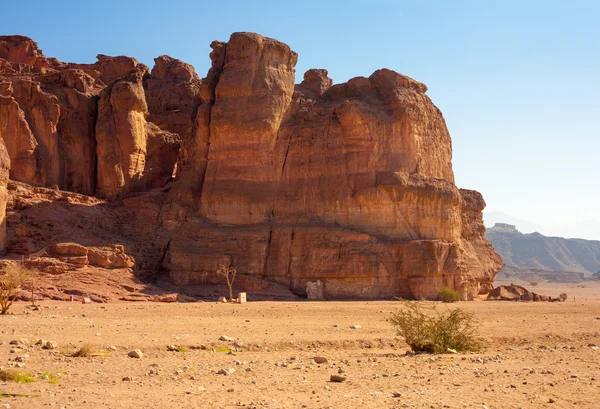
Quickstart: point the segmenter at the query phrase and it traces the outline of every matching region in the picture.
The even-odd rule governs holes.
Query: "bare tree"
[[[235,267],[226,267],[222,266],[217,270],[217,274],[224,276],[226,278],[229,291],[229,298],[230,302],[234,302],[233,295],[233,283],[237,272],[237,268]]]
[[[10,264],[5,267],[4,271],[0,274],[0,314],[5,316],[16,298],[17,294],[16,290],[26,281],[32,277],[32,272],[21,264]]]

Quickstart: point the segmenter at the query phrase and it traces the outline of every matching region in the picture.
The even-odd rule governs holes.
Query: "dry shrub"
[[[448,309],[444,312],[440,312],[435,305],[431,307],[426,307],[414,302],[406,304],[406,309],[393,312],[390,321],[397,331],[397,335],[403,337],[413,352],[446,353],[450,349],[457,351],[477,351],[481,348],[481,344],[477,339],[477,323],[473,314],[460,308]],[[424,309],[430,310],[425,314]]]
[[[17,295],[17,289],[26,281],[32,279],[33,275],[32,271],[20,264],[8,264],[0,274],[0,314],[5,316],[12,305]]]
[[[92,344],[87,343],[80,347],[81,348],[74,353],[73,352],[73,357],[89,357],[93,356],[97,354],[97,350],[96,347]]]
[[[450,288],[444,286],[437,289],[438,295],[440,300],[447,303],[457,302],[460,301],[460,294],[456,291]]]
[[[6,369],[0,370],[0,381],[6,382],[27,383],[34,382],[33,377],[29,374],[16,369]]]

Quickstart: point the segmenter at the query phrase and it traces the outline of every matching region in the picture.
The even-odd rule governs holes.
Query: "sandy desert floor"
[[[540,293],[556,295],[563,290],[570,294],[566,303],[459,302],[448,308],[462,307],[475,313],[481,324],[481,335],[488,347],[479,354],[406,355],[407,347],[386,320],[402,303],[395,301],[359,302],[252,302],[245,304],[190,303],[186,304],[138,303],[92,304],[61,302],[43,302],[41,311],[31,311],[25,303],[14,304],[11,315],[0,317],[0,365],[4,368],[19,365],[36,380],[31,383],[0,382],[0,408],[253,408],[600,408],[600,284],[539,286]],[[8,342],[24,338],[33,342],[43,338],[59,345],[52,351],[34,345],[18,347]],[[94,357],[71,357],[71,353],[88,342],[105,351]],[[341,383],[329,382],[330,376],[342,371],[347,380]],[[137,359],[126,356],[133,349],[141,349],[144,357]],[[314,363],[315,356],[327,357],[327,364]],[[239,342],[218,341],[222,335],[234,338]],[[218,374],[219,369],[236,370],[229,375]],[[167,351],[169,345],[179,346],[179,351]]]

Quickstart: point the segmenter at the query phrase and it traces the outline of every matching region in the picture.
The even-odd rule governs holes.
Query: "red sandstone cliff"
[[[63,241],[73,241],[93,249],[118,244],[136,260],[132,273],[184,286],[217,283],[222,279],[214,273],[222,265],[237,266],[241,287],[259,292],[276,283],[302,295],[309,280],[322,280],[326,298],[434,298],[440,285],[457,289],[465,300],[489,291],[503,262],[485,239],[481,213],[485,205],[480,193],[456,188],[451,163],[451,140],[442,115],[426,95],[426,85],[387,69],[334,86],[324,70],[308,70],[301,84],[294,84],[297,55],[283,43],[251,33],[234,33],[227,43],[213,42],[212,66],[206,78],[200,79],[189,64],[165,56],[157,57],[152,71],[132,58],[99,56],[96,64],[68,64],[45,58],[34,42],[21,36],[0,37],[0,138],[4,140],[11,163],[10,176],[14,181],[99,197],[89,200],[57,191],[28,191],[24,184],[9,190],[7,254],[31,253]],[[86,214],[97,210],[97,223],[82,222],[78,227],[59,226],[66,213]],[[81,255],[61,255],[61,262],[78,260],[80,269],[91,264]],[[46,264],[58,256],[49,253]]]

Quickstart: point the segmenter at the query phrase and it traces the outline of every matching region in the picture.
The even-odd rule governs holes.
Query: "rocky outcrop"
[[[490,301],[532,301],[536,302],[540,301],[559,302],[565,302],[567,298],[567,293],[562,293],[557,297],[542,295],[532,292],[521,286],[513,284],[508,285],[502,285],[492,289],[488,295],[487,300]]]
[[[300,84],[295,84],[296,53],[283,43],[252,33],[234,33],[228,42],[212,42],[211,67],[206,78],[200,79],[190,65],[167,56],[157,57],[152,71],[132,58],[99,56],[95,64],[71,64],[49,59],[44,73],[28,68],[24,58],[1,66],[6,85],[0,86],[0,136],[8,140],[9,154],[17,166],[11,171],[14,179],[30,184],[57,188],[113,200],[109,213],[125,222],[91,220],[83,226],[101,226],[111,233],[48,233],[57,226],[43,230],[39,221],[25,228],[21,225],[39,213],[17,197],[10,227],[20,238],[9,241],[11,252],[34,248],[45,239],[58,243],[59,237],[77,237],[86,254],[52,254],[63,263],[137,269],[159,281],[166,278],[176,285],[217,284],[223,279],[215,273],[220,266],[237,268],[237,283],[249,291],[264,291],[273,283],[305,296],[307,282],[320,282],[324,298],[437,298],[437,288],[444,286],[458,290],[464,300],[489,292],[502,261],[485,239],[481,213],[486,203],[478,192],[458,189],[453,182],[451,139],[442,115],[426,94],[427,86],[386,68],[335,86],[325,70],[309,70]],[[123,258],[114,246],[125,244],[136,261]],[[89,216],[94,213],[85,206],[73,206],[68,209]],[[34,205],[45,209],[47,198]]]
[[[0,36],[0,59],[3,59],[14,65],[13,69],[16,71],[20,71],[18,64],[21,64],[31,67],[33,72],[45,72],[49,64],[49,62],[38,47],[38,44],[32,40],[24,36],[16,35],[12,36]]]
[[[208,128],[197,134],[198,157],[181,171],[174,187],[175,192],[188,173],[205,175],[189,210],[176,207],[178,213],[163,213],[163,226],[179,229],[178,236],[170,242],[162,266],[177,284],[202,284],[215,279],[213,272],[220,265],[235,265],[241,273],[287,284],[297,293],[303,294],[308,281],[322,280],[326,297],[335,298],[404,296],[410,298],[435,298],[441,285],[459,289],[465,300],[489,291],[502,262],[485,239],[481,215],[485,202],[475,191],[463,194],[455,187],[451,164],[451,142],[442,115],[425,94],[426,86],[390,70],[379,70],[368,78],[359,77],[333,87],[324,70],[311,70],[294,90],[292,74],[296,56],[286,45],[250,34],[235,33],[228,44],[214,47],[213,62],[220,61],[221,51],[225,47],[223,68],[217,64],[218,80],[207,117]],[[197,224],[188,217],[196,212]],[[171,202],[184,203],[173,196]],[[232,231],[222,226],[237,226]],[[198,158],[207,150],[206,159]]]
[[[3,252],[5,248],[6,236],[6,207],[9,196],[7,190],[7,185],[9,176],[10,162],[10,158],[2,139],[0,139],[0,252]]]
[[[96,127],[96,133],[98,164],[98,179],[97,192],[100,197],[115,198],[129,191],[130,186],[138,182],[143,174],[147,149],[147,136],[146,123],[147,107],[142,82],[143,77],[147,72],[146,66],[132,70],[123,78],[102,91],[98,107],[98,117]]]

